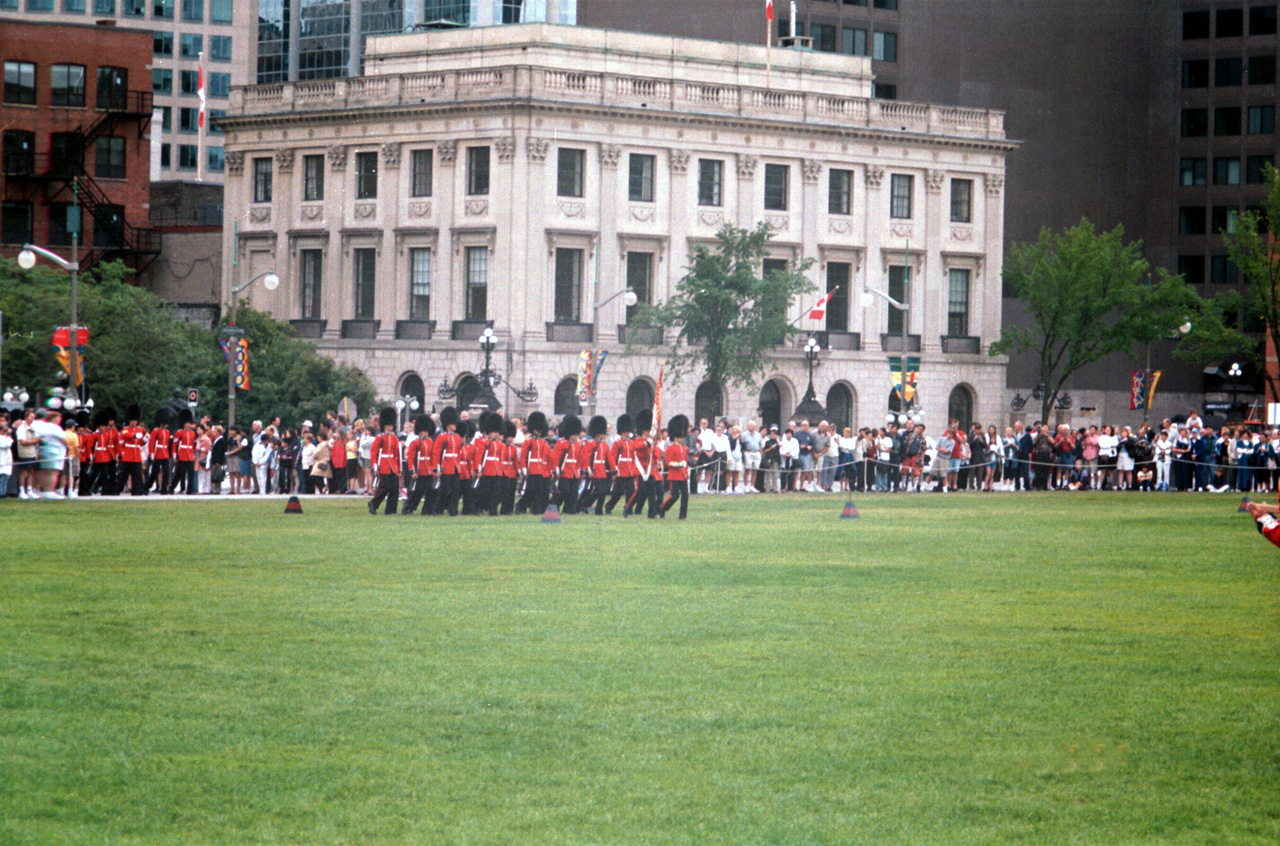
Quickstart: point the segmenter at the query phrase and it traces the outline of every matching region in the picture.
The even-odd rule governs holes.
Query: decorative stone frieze
[[[683,151],[672,151],[670,158],[670,166],[671,170],[674,175],[684,175],[687,173],[690,159],[690,153]]]
[[[436,149],[438,153],[439,159],[442,165],[452,165],[456,159],[457,145],[455,141],[449,140],[438,142]]]
[[[929,170],[926,174],[926,186],[928,193],[935,194],[941,193],[945,180],[945,173],[940,170]]]
[[[738,172],[739,178],[746,180],[753,179],[756,168],[759,160],[753,155],[744,155],[738,158]]]
[[[806,183],[816,183],[819,181],[823,165],[821,161],[812,159],[806,159],[803,164],[803,178]]]
[[[326,151],[331,170],[335,172],[341,172],[345,170],[347,161],[347,149],[345,145],[333,145],[328,147]]]
[[[878,165],[873,165],[867,168],[865,175],[867,185],[869,189],[878,190],[881,186],[885,173],[885,169]]]
[[[549,152],[551,144],[550,140],[546,139],[530,137],[526,143],[526,151],[529,162],[544,162]]]
[[[275,165],[277,170],[281,173],[290,173],[293,167],[295,155],[295,151],[290,148],[278,149],[275,155]]]
[[[387,142],[382,145],[381,152],[382,162],[385,168],[390,169],[396,169],[400,166],[401,152],[401,144],[394,142]]]
[[[495,140],[494,145],[499,161],[503,163],[508,163],[512,161],[516,147],[516,139],[513,137],[503,137]]]
[[[609,144],[605,144],[601,149],[601,166],[610,169],[616,168],[620,159],[622,152],[621,146]]]

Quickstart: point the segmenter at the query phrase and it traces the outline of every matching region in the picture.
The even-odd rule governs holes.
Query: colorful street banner
[[[1146,410],[1148,407],[1147,372],[1142,370],[1133,370],[1131,377],[1131,385],[1130,410]]]
[[[248,363],[248,339],[241,337],[234,341],[236,358],[235,365],[235,388],[242,390],[250,390],[250,385]],[[219,341],[227,361],[231,361],[230,339],[220,337]]]
[[[591,350],[583,350],[580,355],[577,383],[579,403],[587,403],[591,393],[591,384],[594,373]]]
[[[905,390],[902,389],[902,371],[903,361],[901,356],[891,356],[889,360],[892,388],[900,393],[908,404],[914,401],[918,384],[918,376],[920,365],[920,358],[908,356],[906,360],[907,373]]]
[[[1150,408],[1153,403],[1157,385],[1163,371],[1157,370],[1153,370],[1148,372],[1147,407]]]
[[[599,375],[605,361],[608,356],[608,350],[595,350],[595,365],[592,380],[592,393],[594,394],[597,389],[599,382]]]
[[[654,399],[653,414],[653,427],[651,431],[656,432],[661,430],[662,425],[661,420],[662,420],[661,413],[663,388],[664,368],[660,366],[660,371],[658,376]]]
[[[73,374],[72,358],[70,350],[70,342],[71,336],[69,327],[64,326],[58,328],[53,335],[51,342],[55,349],[55,357],[63,372],[67,373],[75,386],[80,387],[83,382],[83,363],[89,337],[89,329],[78,325],[76,333],[78,341],[75,372]]]

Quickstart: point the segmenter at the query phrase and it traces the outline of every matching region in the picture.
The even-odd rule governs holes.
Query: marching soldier
[[[393,517],[397,512],[396,508],[399,497],[401,461],[400,442],[394,431],[397,420],[397,413],[394,408],[386,407],[379,412],[379,424],[382,432],[375,438],[371,447],[371,466],[378,479],[377,492],[368,505],[370,514],[376,514],[379,507],[385,498],[386,503],[385,514]]]
[[[107,407],[96,415],[94,421],[96,429],[93,439],[93,474],[91,489],[99,492],[103,495],[114,495],[116,491],[114,464],[119,447],[119,434],[115,426],[116,413],[113,408]]]
[[[462,504],[461,513],[467,515],[476,513],[476,497],[477,471],[478,463],[476,459],[476,423],[470,420],[460,421],[460,434],[463,440],[463,446],[459,453],[459,469],[460,485],[462,493]]]
[[[550,481],[552,474],[552,450],[546,439],[548,424],[543,412],[535,411],[530,414],[527,421],[529,437],[520,447],[519,463],[525,477],[525,491],[515,508],[515,514],[523,514],[531,510],[538,515],[546,511],[550,498]]]
[[[78,448],[80,464],[79,492],[81,496],[88,496],[91,490],[93,481],[93,462],[95,433],[91,430],[90,423],[91,421],[88,412],[82,409],[76,416],[78,427]]]
[[[639,515],[646,506],[649,520],[664,516],[661,511],[660,456],[651,436],[652,422],[652,412],[648,409],[643,409],[637,413],[635,420],[636,437],[633,442],[633,453],[636,470],[637,486],[632,498],[627,504],[633,513]]]
[[[505,516],[513,513],[518,482],[517,471],[518,449],[514,442],[517,432],[515,423],[511,420],[506,420],[503,425],[503,448],[500,514]]]
[[[498,412],[491,412],[481,416],[482,437],[477,439],[473,447],[477,465],[476,514],[487,512],[492,516],[497,516],[501,504],[503,477],[502,463],[505,452],[503,441],[504,418]]]
[[[422,502],[422,516],[434,514],[435,504],[435,479],[436,469],[433,463],[435,426],[434,422],[429,415],[420,415],[414,419],[414,431],[417,436],[408,446],[406,464],[415,474],[414,485],[402,510],[402,514],[412,514]]]
[[[688,476],[688,453],[683,441],[688,429],[688,419],[682,415],[676,415],[669,421],[668,432],[671,442],[664,454],[664,464],[667,469],[667,476],[669,495],[661,510],[664,514],[672,508],[678,498],[680,503],[679,519],[684,520],[687,516],[689,491]]]
[[[439,473],[439,481],[437,491],[436,514],[442,514],[446,511],[452,516],[457,516],[460,491],[459,457],[463,446],[462,437],[456,432],[459,421],[457,409],[450,405],[442,410],[440,416],[441,430],[435,440],[432,460]]]
[[[635,446],[633,438],[634,430],[631,417],[625,413],[617,418],[616,430],[619,437],[611,447],[609,461],[611,470],[615,475],[613,494],[605,508],[606,513],[611,514],[618,501],[622,500],[624,505],[623,518],[629,517],[631,502],[635,494],[636,470],[634,459]]]
[[[171,432],[164,422],[165,415],[163,410],[155,416],[155,425],[149,434],[148,447],[151,463],[146,483],[147,492],[159,481],[157,492],[161,494],[169,494],[170,476],[170,452]]]
[[[587,475],[588,481],[585,496],[581,502],[578,511],[583,514],[591,511],[594,505],[594,513],[601,517],[609,488],[609,447],[605,440],[608,428],[606,418],[597,414],[589,420],[588,431],[589,440],[583,446],[581,463],[582,469]]]
[[[117,494],[122,493],[127,482],[130,486],[131,496],[144,496],[147,491],[144,483],[143,462],[143,450],[147,443],[147,430],[138,424],[142,412],[137,404],[131,404],[126,410],[125,418],[128,424],[121,432],[121,458]]]
[[[175,455],[175,469],[169,492],[173,493],[181,483],[185,494],[194,495],[197,491],[195,471],[195,449],[196,439],[192,414],[187,408],[179,411],[179,422],[181,427],[174,435],[171,442],[171,448]]]
[[[552,454],[552,466],[556,469],[559,478],[558,487],[554,500],[563,512],[571,514],[577,512],[580,462],[580,445],[579,440],[582,433],[582,422],[576,415],[568,414],[562,420],[559,427],[560,440],[556,444]]]

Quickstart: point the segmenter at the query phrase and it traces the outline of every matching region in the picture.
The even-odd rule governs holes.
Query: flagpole
[[[771,54],[773,23],[773,8],[771,0],[767,0],[766,17],[766,88],[771,88]]]

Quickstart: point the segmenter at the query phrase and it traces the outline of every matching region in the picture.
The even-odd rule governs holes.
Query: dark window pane
[[[1250,85],[1274,84],[1276,80],[1276,57],[1272,55],[1262,55],[1260,56],[1251,56],[1248,61],[1247,80]]]
[[[1201,137],[1208,134],[1208,111],[1204,108],[1194,108],[1192,109],[1183,109],[1181,116],[1181,137]]]
[[[1193,284],[1201,284],[1205,281],[1204,262],[1204,257],[1199,255],[1181,255],[1178,257],[1177,270],[1178,274],[1183,276],[1186,282]]]
[[[1182,64],[1182,87],[1186,89],[1207,87],[1209,82],[1209,63],[1207,59],[1198,59],[1196,60],[1185,60]]]
[[[764,208],[768,210],[784,211],[788,210],[789,188],[789,166],[777,164],[765,164]]]
[[[1199,235],[1205,233],[1205,207],[1196,207],[1183,207],[1179,209],[1179,233],[1185,235]]]
[[[1238,37],[1243,34],[1243,9],[1239,8],[1219,9],[1216,13],[1216,25],[1215,34],[1217,38],[1229,38]]]
[[[1249,11],[1249,35],[1268,35],[1277,33],[1277,8],[1274,4],[1269,6],[1252,6]]]
[[[1210,33],[1210,12],[1206,11],[1183,12],[1183,39],[1188,40],[1209,38]]]

